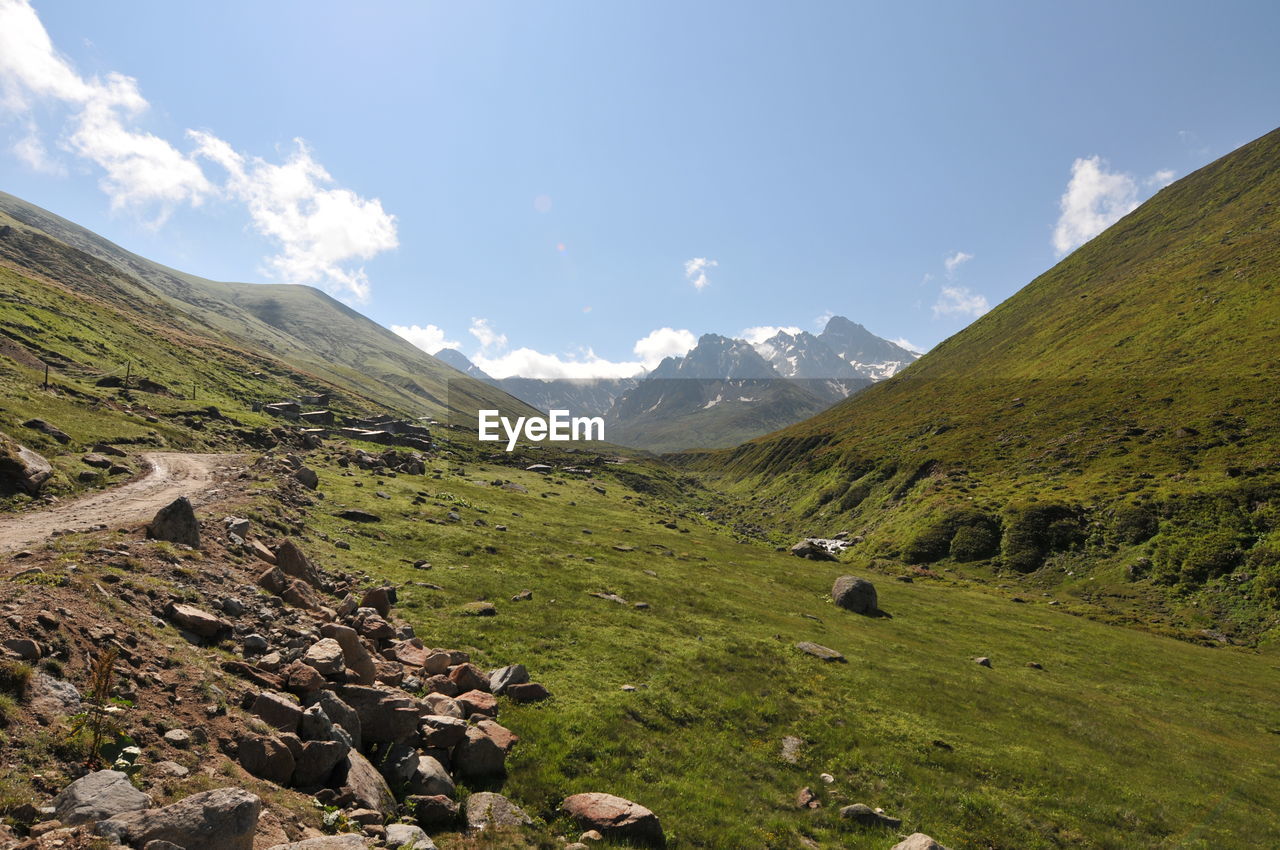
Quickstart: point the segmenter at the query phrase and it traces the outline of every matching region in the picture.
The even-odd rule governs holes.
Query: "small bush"
[[[949,552],[952,533],[952,529],[944,522],[940,522],[921,531],[903,550],[903,558],[909,563],[915,564],[932,563],[946,557]]]
[[[1268,542],[1257,545],[1249,554],[1247,565],[1254,574],[1254,589],[1262,599],[1280,608],[1280,544]]]
[[[995,518],[975,509],[962,508],[952,510],[919,533],[904,549],[903,556],[910,564],[933,563],[950,555],[960,561],[972,561],[990,557],[996,553],[998,542],[998,523]],[[957,537],[961,540],[958,548],[955,543]]]
[[[1118,543],[1132,545],[1144,542],[1154,536],[1160,527],[1156,515],[1144,506],[1131,504],[1118,507],[1113,514],[1110,528],[1111,536]]]
[[[1001,547],[1002,555],[1006,564],[1019,572],[1028,573],[1040,568],[1050,553],[1069,550],[1080,543],[1083,537],[1083,529],[1078,510],[1064,503],[1036,503],[1012,504],[1006,509],[1004,531]]]
[[[1170,585],[1177,584],[1189,587],[1196,587],[1213,578],[1229,573],[1239,565],[1244,555],[1239,535],[1230,529],[1215,529],[1207,531],[1189,532],[1165,541],[1155,551],[1153,577],[1157,582]]]
[[[969,525],[958,528],[950,543],[950,556],[958,562],[968,562],[982,560],[992,557],[999,551],[1000,538],[997,532],[988,525]]]
[[[26,663],[3,658],[0,662],[0,691],[17,699],[24,699],[33,673],[31,666]]]

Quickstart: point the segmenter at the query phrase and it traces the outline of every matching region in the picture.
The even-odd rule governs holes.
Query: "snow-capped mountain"
[[[842,359],[850,364],[858,374],[876,380],[887,378],[909,365],[921,356],[895,343],[876,336],[861,325],[841,316],[833,316],[817,339],[824,343]]]

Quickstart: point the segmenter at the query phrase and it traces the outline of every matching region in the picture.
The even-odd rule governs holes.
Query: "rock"
[[[28,638],[12,638],[4,640],[3,645],[6,649],[18,658],[24,661],[38,661],[43,655],[41,646],[35,641]]]
[[[181,729],[174,729],[166,732],[163,737],[164,741],[168,744],[177,748],[184,749],[190,745],[193,736],[188,731]]]
[[[242,538],[247,538],[251,527],[251,523],[249,519],[232,516],[227,516],[222,520],[224,527],[228,533],[237,535]]]
[[[799,542],[791,547],[790,551],[792,555],[810,560],[827,561],[833,561],[837,558],[824,546],[820,544],[813,538],[809,538]]]
[[[204,850],[252,850],[253,840],[263,802],[255,795],[240,788],[222,788],[191,795],[165,808],[121,814],[97,824],[96,830],[99,834],[136,847],[144,847],[151,841],[167,841],[183,848],[200,848]]]
[[[904,840],[893,847],[892,850],[946,850],[948,849],[929,836],[923,833],[913,833]]]
[[[350,750],[344,767],[342,763],[337,768],[334,778],[340,800],[348,800],[365,808],[375,809],[387,816],[394,814],[396,810],[396,800],[384,778],[368,760],[356,750]]]
[[[585,793],[571,796],[563,801],[560,809],[585,829],[597,829],[608,839],[620,839],[639,844],[658,847],[665,847],[665,838],[658,817],[648,809],[631,801],[605,793]]]
[[[289,585],[291,579],[277,566],[271,566],[260,574],[255,582],[262,588],[275,595],[281,595]]]
[[[383,651],[383,656],[402,664],[414,667],[424,667],[430,654],[420,643],[416,638],[411,640],[401,641]]]
[[[371,685],[376,680],[377,668],[372,655],[361,641],[356,631],[348,626],[332,623],[326,623],[321,626],[320,631],[323,636],[337,641],[342,648],[346,666],[356,674],[358,684]]]
[[[283,686],[289,691],[300,696],[304,696],[323,689],[328,686],[328,683],[318,670],[302,660],[292,663],[280,671]]]
[[[818,644],[806,641],[795,644],[797,649],[825,661],[846,663],[845,657],[836,650]]]
[[[0,433],[0,494],[19,492],[34,496],[38,495],[53,476],[54,470],[49,461],[39,454]]]
[[[332,638],[324,638],[308,648],[301,661],[313,668],[322,675],[328,676],[342,673],[345,668],[344,652],[340,644]]]
[[[495,721],[486,719],[476,723],[475,727],[487,736],[501,749],[504,754],[509,754],[511,750],[519,740],[519,736],[512,732]]]
[[[503,828],[521,827],[531,825],[532,821],[521,808],[502,795],[490,792],[480,792],[468,796],[465,806],[465,817],[469,829],[479,831],[492,827]]]
[[[550,694],[546,687],[539,683],[521,683],[508,686],[506,693],[512,700],[518,703],[530,703],[544,700],[549,698]]]
[[[372,608],[383,618],[389,617],[393,603],[397,600],[395,587],[385,586],[371,589],[365,593],[360,602],[358,608]]]
[[[453,826],[457,822],[459,813],[459,805],[455,800],[443,795],[411,795],[406,798],[405,803],[411,805],[418,824],[425,830],[436,830]]]
[[[456,797],[456,789],[454,781],[438,760],[432,756],[422,755],[417,757],[416,767],[408,782],[409,793],[424,796],[445,796],[451,798]]]
[[[495,694],[502,694],[509,685],[528,683],[529,675],[524,665],[520,664],[513,664],[495,671],[489,676],[489,690]]]
[[[462,708],[452,696],[444,693],[429,693],[423,698],[423,702],[427,707],[431,714],[440,715],[461,719],[466,717]],[[442,684],[453,685],[446,678]]]
[[[268,691],[263,691],[258,694],[250,709],[250,713],[260,718],[270,726],[281,732],[294,733],[298,731],[303,712],[301,706],[287,695]]]
[[[190,773],[189,769],[179,763],[172,761],[161,761],[154,765],[154,770],[162,776],[179,779],[187,777]]]
[[[112,770],[100,770],[80,778],[63,789],[53,800],[55,816],[65,827],[102,820],[122,813],[145,809],[151,806],[151,799],[132,785],[125,773]]]
[[[392,743],[411,739],[416,736],[419,719],[419,712],[416,702],[402,691],[362,686],[349,686],[342,687],[340,694],[341,699],[353,708],[359,717],[363,744],[378,743]]]
[[[101,454],[95,453],[90,453],[85,455],[81,458],[81,462],[91,467],[99,469],[109,469],[114,463],[111,459]]]
[[[807,786],[802,788],[797,792],[795,800],[796,807],[800,809],[818,809],[821,805],[818,795],[809,787]]]
[[[159,511],[148,526],[146,536],[150,539],[156,539],[173,543],[189,545],[194,548],[200,548],[200,536],[199,525],[192,505],[187,497],[181,497]]]
[[[316,705],[320,707],[329,720],[344,731],[351,740],[351,745],[356,749],[362,749],[363,745],[362,729],[359,714],[349,705],[341,700],[337,695],[330,691],[321,691],[316,698]]]
[[[529,601],[533,599],[533,590],[524,590],[510,597],[512,602]],[[499,526],[499,530],[505,530],[505,526]]]
[[[380,522],[382,521],[380,516],[362,510],[354,509],[347,509],[337,513],[336,516],[340,518],[355,522],[369,523]]]
[[[43,433],[64,445],[70,442],[70,436],[53,425],[41,419],[30,419],[22,423],[22,427]]]
[[[243,768],[253,776],[284,786],[288,784],[292,778],[296,765],[294,754],[285,742],[275,736],[254,735],[241,738],[237,752],[237,759]]]
[[[799,753],[800,749],[803,745],[803,740],[795,736],[785,736],[782,741],[780,755],[783,761],[792,764],[797,764],[799,759]]]
[[[323,606],[323,601],[315,589],[309,584],[300,579],[293,579],[280,594],[281,598],[291,605],[305,610],[322,613],[328,610]],[[328,614],[330,619],[333,615],[330,610]]]
[[[265,653],[269,647],[269,643],[265,637],[257,633],[253,633],[246,636],[242,639],[242,652],[246,655],[256,655]]]
[[[423,745],[427,747],[447,750],[451,749],[464,739],[468,725],[466,721],[457,717],[437,714],[430,714],[422,718],[420,726],[421,737]]]
[[[398,823],[387,825],[386,830],[385,845],[392,850],[436,850],[436,846],[420,826],[409,824]]]
[[[248,547],[251,553],[259,559],[269,564],[276,564],[276,556],[265,544],[255,538],[247,543]]]
[[[460,609],[463,614],[469,616],[478,616],[483,617],[496,616],[498,612],[496,608],[492,603],[484,601],[477,601],[465,604]]]
[[[854,804],[840,808],[839,814],[842,819],[849,820],[864,826],[891,828],[895,829],[901,826],[901,820],[890,817],[864,804]]]
[[[374,641],[389,640],[395,637],[395,629],[373,608],[358,608],[352,625],[359,634]]]
[[[834,601],[837,606],[858,614],[871,615],[877,612],[877,595],[874,585],[868,580],[852,576],[846,575],[836,579],[831,592]]]
[[[275,551],[275,563],[285,575],[295,579],[299,579],[314,587],[320,587],[320,574],[318,569],[293,540],[285,540]]]
[[[985,667],[990,668],[992,665],[991,661],[989,657],[975,657],[973,660],[975,664]]]
[[[478,727],[468,727],[464,738],[453,751],[453,766],[457,775],[465,780],[480,781],[503,777],[506,772],[505,763],[506,753],[498,743]]]
[[[491,694],[476,690],[471,690],[460,695],[455,699],[462,707],[467,717],[478,715],[488,717],[495,717],[498,712],[497,699]]]
[[[487,691],[490,689],[489,678],[478,667],[469,663],[455,665],[449,672],[449,680],[455,684],[462,692],[473,690]]]
[[[1043,665],[1038,662],[1032,661],[1028,661],[1025,666],[1030,669],[1041,670],[1043,669]]]
[[[216,641],[231,635],[233,629],[230,623],[212,614],[194,606],[178,603],[170,603],[166,608],[166,615],[177,627],[207,640]]]
[[[312,490],[317,490],[319,481],[318,474],[313,470],[307,467],[302,467],[295,472],[294,478],[305,487]]]
[[[291,785],[300,788],[312,788],[326,785],[338,764],[346,758],[352,749],[348,744],[335,740],[315,740],[303,742],[301,753],[295,757],[295,766]]]
[[[340,834],[342,835],[321,836],[290,843],[274,845],[267,850],[367,850],[371,846],[369,841],[362,836],[353,834]]]

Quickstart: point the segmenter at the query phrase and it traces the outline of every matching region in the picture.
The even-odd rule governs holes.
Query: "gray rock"
[[[375,661],[355,630],[348,626],[335,623],[324,623],[320,630],[323,637],[335,639],[342,648],[346,666],[356,673],[358,682],[363,685],[371,685],[376,679],[377,670]],[[330,715],[337,723],[337,718],[331,713]]]
[[[514,664],[502,668],[493,672],[489,678],[489,686],[492,693],[501,695],[509,685],[529,683],[529,673],[523,664]]]
[[[200,548],[200,534],[199,525],[192,505],[187,497],[181,497],[159,511],[147,527],[147,538],[188,545],[194,548]]]
[[[304,663],[312,667],[322,675],[328,676],[342,673],[345,668],[344,652],[340,644],[332,638],[323,638],[308,649],[302,659]]]
[[[426,796],[445,796],[451,798],[456,797],[456,789],[454,781],[436,758],[426,755],[417,756],[416,768],[409,781],[409,790],[411,794]]]
[[[244,637],[242,641],[242,650],[245,655],[255,655],[265,653],[269,647],[269,643],[265,637],[257,633],[253,633]]]
[[[904,840],[893,847],[892,850],[946,850],[948,849],[926,834],[922,833],[913,833]]]
[[[878,610],[877,595],[874,585],[868,580],[852,576],[846,575],[836,579],[831,592],[834,601],[837,606],[858,614],[869,615],[875,614]]]
[[[333,740],[303,742],[300,754],[295,754],[295,767],[291,784],[299,788],[312,788],[326,785],[338,764],[347,757],[351,749],[347,743]]]
[[[249,711],[274,728],[282,732],[296,733],[303,714],[301,706],[288,695],[269,691],[264,691],[259,693]]]
[[[339,799],[353,803],[361,807],[376,810],[387,816],[394,814],[396,810],[396,800],[384,778],[368,760],[355,749],[348,753],[345,772],[341,764],[335,773],[335,777]]]
[[[790,551],[792,555],[810,560],[831,561],[837,560],[831,551],[811,537],[799,542],[791,547]]]
[[[21,492],[33,496],[38,495],[53,476],[54,470],[49,461],[39,454],[0,434],[0,494],[15,492]]]
[[[237,752],[237,758],[242,767],[253,776],[282,785],[287,785],[292,779],[296,765],[295,755],[284,741],[274,736],[249,736],[240,740]]]
[[[341,689],[340,698],[353,708],[359,716],[362,742],[366,745],[372,743],[391,743],[412,739],[417,733],[419,715],[417,703],[403,691],[361,686],[346,686]]]
[[[170,603],[166,608],[166,617],[179,628],[204,639],[216,641],[230,635],[233,630],[231,624],[215,615],[194,606],[178,603]]]
[[[53,800],[56,819],[69,826],[102,820],[122,813],[150,808],[151,799],[132,785],[127,775],[121,772],[112,770],[101,770],[82,777],[63,789]]]
[[[350,739],[351,746],[358,750],[363,749],[363,738],[360,717],[356,711],[331,691],[321,691],[316,698],[315,704],[319,706],[332,723],[344,731]]]
[[[864,804],[854,804],[840,808],[839,814],[842,819],[849,820],[864,826],[892,828],[897,829],[901,824],[901,820],[886,815]]]
[[[224,526],[229,533],[244,538],[248,536],[251,526],[250,520],[238,517],[228,516],[223,521]]]
[[[163,737],[165,742],[177,748],[185,748],[190,745],[193,736],[188,731],[181,729],[174,729],[166,732]]]
[[[436,850],[436,846],[422,828],[416,825],[399,823],[387,825],[385,843],[387,847],[393,850]]]
[[[317,489],[319,481],[318,474],[313,470],[307,467],[301,467],[295,474],[295,479],[306,488],[313,490]]]
[[[40,659],[43,654],[41,646],[35,641],[28,638],[12,638],[4,640],[3,646],[14,654],[20,659],[26,661],[35,661]]]
[[[263,802],[255,795],[240,788],[222,788],[192,795],[164,808],[126,813],[98,823],[95,829],[99,834],[136,847],[144,847],[151,841],[168,841],[180,847],[204,850],[252,850],[253,840]]]
[[[438,714],[429,714],[422,718],[420,729],[423,744],[428,747],[450,750],[464,739],[468,725],[466,721],[458,717]]]
[[[805,653],[829,662],[845,662],[846,660],[844,656],[836,650],[811,642],[798,642],[795,647]]]
[[[505,828],[531,825],[532,821],[521,808],[500,794],[489,792],[479,792],[469,796],[465,804],[465,817],[469,830],[483,830],[489,827]]]
[[[504,776],[506,772],[505,763],[506,753],[496,741],[477,727],[473,726],[466,729],[466,736],[454,751],[453,766],[458,776],[466,780],[481,781]]]

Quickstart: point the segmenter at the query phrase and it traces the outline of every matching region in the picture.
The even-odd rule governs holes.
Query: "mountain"
[[[854,549],[860,561],[909,565],[940,562],[973,576],[1023,576],[1029,587],[1066,587],[1113,617],[1152,616],[1184,629],[1194,622],[1235,639],[1248,639],[1277,621],[1270,602],[1280,590],[1280,537],[1275,507],[1280,500],[1280,413],[1273,383],[1280,361],[1280,133],[1276,131],[1173,183],[967,328],[892,377],[805,421],[728,451],[677,458],[758,501],[753,523],[814,533],[856,528],[865,540]],[[856,335],[843,323],[821,335],[850,342]]]
[[[493,382],[506,392],[540,410],[547,411],[554,409],[569,410],[573,415],[604,416],[609,413],[620,396],[637,385],[639,381],[635,378],[615,379],[596,378],[592,379],[537,379],[512,376]]]
[[[879,379],[890,377],[917,359],[920,355],[897,344],[874,335],[861,325],[841,316],[833,316],[818,338],[842,359],[850,364],[858,374],[868,378]]]
[[[0,260],[23,273],[55,279],[62,286],[175,331],[262,354],[329,384],[357,394],[385,408],[407,414],[442,417],[449,413],[473,421],[475,409],[485,407],[530,413],[531,409],[483,382],[461,376],[456,370],[423,352],[400,337],[320,291],[307,286],[215,282],[180,272],[133,254],[83,228],[13,196],[0,191],[0,224],[6,228],[6,238],[0,242]]]
[[[432,356],[463,373],[471,377],[493,384],[498,382],[478,367],[461,352],[456,349],[446,348],[438,351]]]
[[[859,373],[852,364],[844,359],[818,337],[803,331],[796,334],[781,331],[773,337],[755,346],[757,352],[767,360],[778,374],[785,378],[804,380],[812,392],[834,403],[871,384],[869,377]]]

